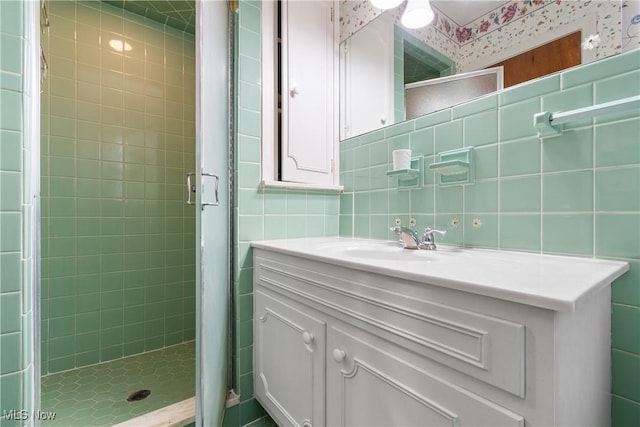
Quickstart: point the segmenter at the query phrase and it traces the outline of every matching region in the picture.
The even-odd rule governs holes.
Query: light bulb
[[[404,27],[412,29],[415,29],[423,27],[429,24],[434,19],[434,14],[429,4],[428,0],[408,0],[405,10],[401,18],[401,22]]]
[[[383,10],[390,9],[394,8],[401,4],[404,0],[370,0],[370,3],[375,7]]]
[[[108,42],[110,47],[118,52],[128,52],[133,50],[132,46],[127,42],[121,40],[113,39]]]

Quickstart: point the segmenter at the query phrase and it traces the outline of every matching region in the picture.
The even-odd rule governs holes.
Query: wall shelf
[[[446,161],[435,163],[429,165],[429,169],[439,174],[448,176],[453,175],[465,174],[469,171],[470,166],[469,162],[464,161],[460,160],[449,160],[451,161]]]
[[[419,156],[411,159],[410,168],[406,169],[393,170],[386,173],[388,177],[396,178],[397,182],[397,188],[399,189],[418,188],[423,186],[423,156]]]
[[[473,147],[465,147],[465,148],[443,152],[437,154],[437,161],[429,165],[429,169],[439,175],[438,181],[440,185],[456,185],[472,183],[474,179],[473,154]]]

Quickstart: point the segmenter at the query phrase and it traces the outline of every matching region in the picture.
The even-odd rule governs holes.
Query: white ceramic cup
[[[393,164],[393,169],[396,170],[409,169],[411,161],[411,149],[399,149],[392,152]]]

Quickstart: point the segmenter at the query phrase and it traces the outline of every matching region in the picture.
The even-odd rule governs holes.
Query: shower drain
[[[146,389],[142,389],[129,394],[126,400],[130,402],[133,401],[137,401],[142,400],[148,397],[151,393],[151,391]]]

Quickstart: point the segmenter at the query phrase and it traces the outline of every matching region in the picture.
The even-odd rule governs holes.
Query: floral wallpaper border
[[[527,39],[553,30],[578,20],[592,19],[595,15],[597,33],[600,34],[601,43],[596,50],[596,58],[601,58],[640,47],[640,1],[634,0],[514,0],[499,7],[463,27],[457,26],[453,21],[434,6],[435,17],[432,24],[422,29],[409,32],[456,62],[458,71],[466,71],[474,69],[473,64],[480,59],[498,53]],[[368,0],[340,0],[340,37],[341,41],[357,31],[383,12],[372,6]],[[394,22],[398,24],[404,5],[388,12],[393,16]]]
[[[610,1],[540,0],[528,0],[513,2],[471,23],[463,29],[456,29],[456,37],[460,36],[460,50],[457,60],[461,63],[460,70],[470,70],[476,68],[472,65],[481,58],[493,56],[523,41],[557,29],[577,21],[595,20],[597,32],[600,36],[601,43],[595,50],[595,59],[607,57],[622,52],[621,35],[621,1]],[[497,19],[501,24],[495,25]],[[489,28],[481,33],[484,27]]]

